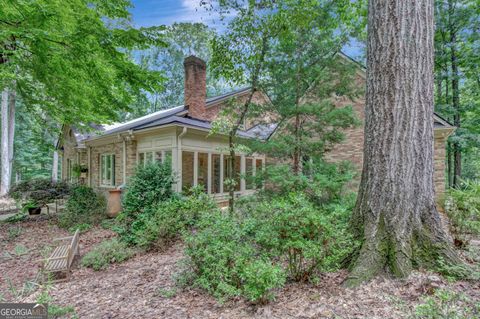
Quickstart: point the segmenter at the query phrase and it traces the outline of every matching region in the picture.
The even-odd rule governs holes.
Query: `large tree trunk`
[[[2,92],[1,105],[1,135],[0,139],[1,159],[1,173],[0,192],[0,196],[5,196],[8,192],[10,183],[9,162],[9,140],[8,136],[9,130],[9,123],[8,100],[9,91],[6,86]]]
[[[433,175],[433,95],[434,88],[433,67],[433,37],[434,31],[433,0],[369,0],[368,17],[368,49],[364,159],[362,177],[358,197],[352,220],[352,224],[362,243],[346,285],[356,285],[386,270],[400,277],[408,276],[414,265],[433,266],[440,256],[446,263],[457,263],[459,259],[448,240],[435,205]]]

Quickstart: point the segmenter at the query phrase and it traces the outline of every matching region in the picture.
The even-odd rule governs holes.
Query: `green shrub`
[[[252,233],[256,244],[270,257],[279,259],[287,264],[289,278],[296,281],[307,281],[318,271],[333,271],[338,269],[342,263],[354,250],[356,243],[348,230],[348,223],[351,210],[347,207],[338,204],[334,204],[321,208],[316,206],[304,195],[300,193],[293,193],[285,197],[279,197],[272,200],[266,200],[257,202],[254,209],[250,211],[246,221]]]
[[[100,221],[106,217],[106,200],[104,195],[95,191],[90,187],[86,186],[76,186],[71,189],[71,194],[66,203],[66,207],[60,215],[59,218],[59,225],[64,228],[74,228],[78,225],[82,224],[97,225]]]
[[[218,211],[203,216],[199,222],[197,232],[185,235],[186,248],[185,252],[188,257],[188,263],[194,275],[192,284],[205,290],[221,301],[237,296],[243,296],[254,302],[263,302],[272,296],[272,290],[283,285],[285,277],[281,268],[272,264],[268,258],[257,259],[256,252],[253,246],[248,242],[249,238],[244,234],[242,228],[235,219]]]
[[[183,197],[174,197],[164,202],[158,204],[147,211],[140,213],[134,221],[120,232],[123,239],[132,244],[149,249],[155,248],[160,249],[164,248],[165,244],[175,238],[188,228],[194,226],[199,217],[206,212],[216,209],[216,204],[201,189],[197,188],[192,190],[189,196]]]
[[[143,213],[155,207],[160,203],[171,198],[173,195],[172,187],[174,180],[171,169],[171,165],[159,163],[151,163],[144,166],[138,166],[135,173],[131,178],[126,187],[122,202],[123,213],[127,218],[135,219],[137,214]]]
[[[30,180],[22,181],[14,185],[9,192],[9,196],[16,200],[17,202],[30,201],[34,201],[39,205],[43,205],[48,203],[56,199],[62,198],[66,196],[70,193],[70,188],[69,184],[63,181],[54,182],[50,179],[34,179]]]
[[[422,304],[418,305],[415,309],[415,312],[413,318],[418,319],[461,319],[480,318],[480,303],[476,302],[476,303],[462,294],[446,290],[437,290],[433,296],[425,298]]]
[[[349,201],[345,203],[339,202],[321,206],[316,206],[307,195],[300,193],[292,193],[285,197],[281,196],[267,198],[251,196],[238,202],[233,215],[216,211],[202,215],[196,226],[195,231],[185,235],[187,263],[193,275],[192,284],[206,290],[221,300],[237,296],[243,296],[254,302],[263,302],[272,298],[274,289],[282,286],[287,278],[296,281],[312,280],[316,274],[325,271],[334,271],[340,268],[346,258],[350,256],[358,244],[347,230],[353,202]]]
[[[304,174],[294,174],[290,165],[279,165],[269,166],[261,178],[265,178],[267,186],[264,192],[264,195],[276,197],[281,196],[286,196],[293,192],[303,192],[308,198],[308,199],[318,205],[326,204],[341,199],[345,194],[344,188],[345,184],[352,180],[354,173],[350,163],[346,162],[338,164],[327,163],[322,161],[316,161],[309,164],[304,167]]]
[[[465,182],[461,189],[451,189],[448,193],[445,208],[451,224],[452,231],[457,238],[463,242],[466,240],[464,236],[467,234],[472,234],[476,235],[480,234],[480,181],[472,182],[473,181]]]
[[[135,255],[135,251],[124,243],[115,238],[105,241],[101,243],[95,247],[83,257],[81,262],[83,266],[92,268],[95,270],[99,270],[106,269],[110,264],[115,263],[119,263],[124,261]]]

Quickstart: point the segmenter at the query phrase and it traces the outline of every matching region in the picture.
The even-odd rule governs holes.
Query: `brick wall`
[[[115,154],[115,185],[116,187],[120,186],[123,182],[123,141],[119,141],[104,145],[91,147],[91,164],[90,168],[91,180],[91,186],[100,189],[109,189],[109,187],[102,187],[101,182],[101,154]],[[127,153],[127,162],[126,169],[127,181],[129,176],[133,175],[136,167],[136,141],[127,141],[126,149]]]

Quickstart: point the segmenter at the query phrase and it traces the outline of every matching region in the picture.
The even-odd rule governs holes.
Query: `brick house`
[[[87,171],[81,175],[82,182],[97,189],[107,191],[125,184],[134,172],[136,166],[152,161],[170,161],[177,177],[176,192],[192,186],[201,185],[220,202],[226,201],[227,195],[223,183],[226,172],[228,156],[227,137],[219,134],[210,136],[211,122],[223,107],[232,99],[240,103],[245,100],[250,92],[248,88],[239,90],[213,98],[206,98],[206,63],[198,58],[192,56],[185,59],[185,105],[179,106],[153,113],[137,119],[116,125],[96,126],[94,133],[84,134],[69,126],[64,125],[57,147],[61,157],[61,174],[64,179],[72,179],[75,165],[82,167]],[[363,127],[345,130],[346,140],[342,143],[337,145],[325,156],[330,161],[350,160],[361,169],[363,154]],[[438,195],[444,191],[444,175],[445,141],[454,128],[438,116],[434,114],[435,132],[435,182]],[[261,154],[241,154],[237,157],[235,170],[243,176],[255,175],[256,171],[264,167],[267,158]],[[273,124],[246,125],[238,134],[240,138],[269,138],[274,132],[277,125]],[[364,120],[364,98],[359,98],[353,101],[338,97],[335,102],[340,106],[352,104],[359,119]],[[236,192],[238,196],[254,192],[254,186],[241,179]],[[268,97],[261,92],[255,92],[253,97],[255,104],[268,103]],[[365,70],[359,64],[356,81],[365,87]],[[347,56],[339,55],[347,61],[351,61]]]

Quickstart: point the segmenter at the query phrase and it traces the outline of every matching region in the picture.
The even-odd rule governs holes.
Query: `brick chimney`
[[[185,104],[188,108],[188,115],[193,118],[202,119],[206,119],[206,63],[199,58],[192,55],[188,57],[184,60],[185,80],[185,88],[184,94]]]

